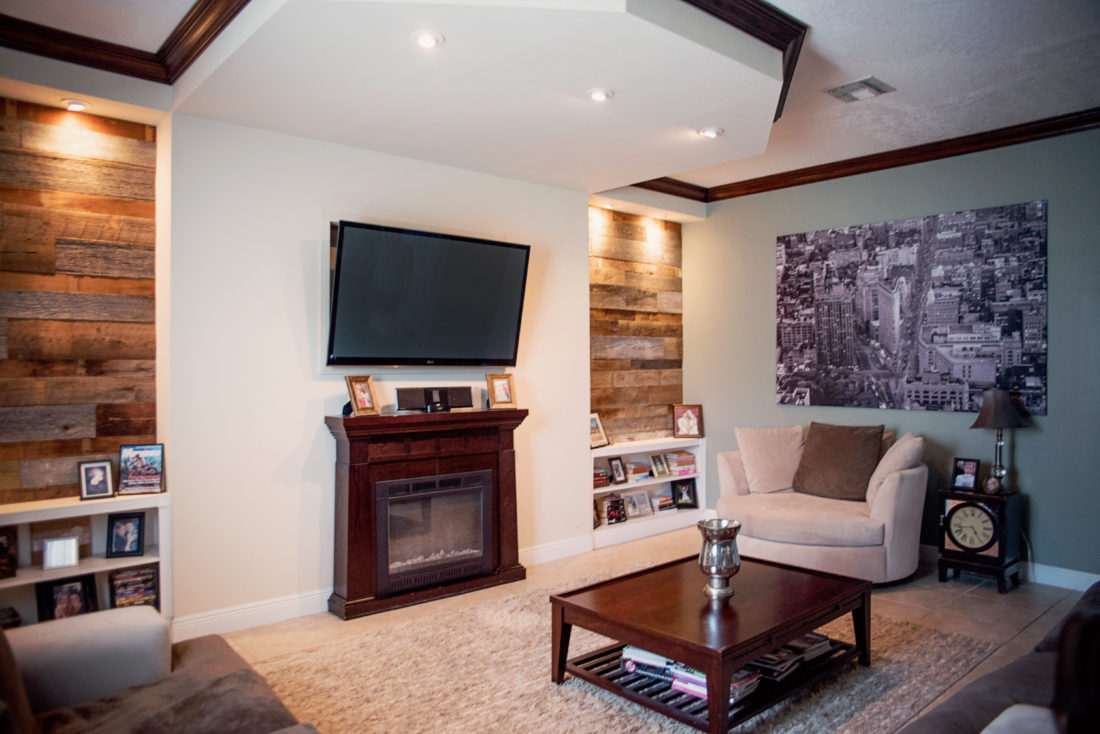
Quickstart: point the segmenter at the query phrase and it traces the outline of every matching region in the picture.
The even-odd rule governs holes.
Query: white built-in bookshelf
[[[694,525],[703,518],[706,505],[705,456],[705,438],[677,438],[659,438],[619,442],[591,450],[593,473],[599,468],[609,470],[609,460],[621,457],[625,468],[632,464],[651,466],[650,457],[656,454],[666,456],[671,452],[684,451],[695,455],[695,471],[686,475],[653,476],[593,489],[593,500],[612,494],[622,495],[644,490],[649,498],[671,492],[673,481],[693,479],[698,507],[654,511],[646,515],[630,517],[624,522],[610,525],[603,523],[593,530],[593,547],[597,548],[638,539]]]

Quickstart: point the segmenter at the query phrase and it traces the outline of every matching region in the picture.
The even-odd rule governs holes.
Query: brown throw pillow
[[[841,426],[813,422],[808,431],[802,456],[793,480],[793,491],[835,499],[863,501],[866,496],[869,480],[879,461],[884,426]]]

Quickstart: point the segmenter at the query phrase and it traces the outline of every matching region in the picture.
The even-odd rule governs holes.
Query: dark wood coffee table
[[[869,666],[871,582],[743,558],[740,573],[731,579],[735,595],[721,602],[712,602],[702,593],[706,580],[694,556],[551,597],[553,625],[552,680],[562,684],[566,672],[704,731],[722,733],[854,659]],[[730,708],[728,695],[732,674],[754,659],[847,613],[852,613],[856,644],[833,640],[831,652],[802,665],[781,682],[762,681],[757,690]],[[667,682],[623,672],[619,665],[623,644],[634,645],[701,670],[707,674],[708,697],[706,701],[672,690]],[[570,634],[573,624],[609,637],[619,642],[573,659],[567,659]]]

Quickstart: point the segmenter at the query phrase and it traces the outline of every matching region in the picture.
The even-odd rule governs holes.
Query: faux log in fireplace
[[[403,413],[355,417],[325,417],[337,444],[335,508],[334,590],[329,599],[329,610],[343,620],[523,579],[526,571],[518,561],[513,432],[527,416],[526,409],[436,413]]]

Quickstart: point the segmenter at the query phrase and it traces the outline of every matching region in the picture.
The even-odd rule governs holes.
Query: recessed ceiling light
[[[80,100],[67,98],[62,100],[62,102],[65,106],[67,110],[77,112],[85,110],[88,105]]]
[[[443,35],[427,31],[422,31],[413,34],[417,44],[422,48],[429,49],[437,47],[441,45],[446,41]]]
[[[698,134],[706,138],[714,139],[724,134],[724,129],[717,127],[706,127],[698,130]]]
[[[614,90],[604,87],[599,87],[588,90],[586,94],[590,100],[597,102],[603,102],[610,99],[615,95]]]

